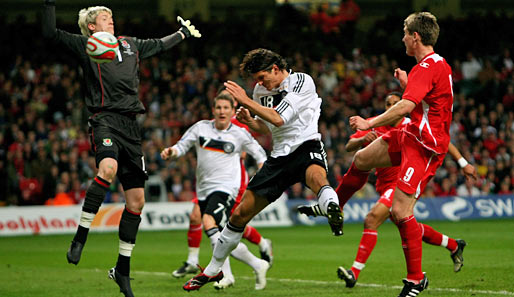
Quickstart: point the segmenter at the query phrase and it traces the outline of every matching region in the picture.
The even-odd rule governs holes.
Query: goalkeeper
[[[159,39],[150,39],[144,40],[132,37],[119,36],[118,41],[121,49],[116,59],[111,63],[98,64],[90,60],[85,50],[88,37],[97,32],[108,32],[114,35],[114,24],[111,9],[101,6],[80,9],[78,22],[82,35],[72,34],[56,28],[55,13],[55,0],[45,0],[44,5],[42,30],[43,36],[70,49],[76,57],[83,70],[85,90],[85,102],[89,112],[93,114],[88,121],[89,131],[95,156],[98,173],[87,190],[78,228],[66,256],[69,263],[78,264],[85,244],[90,226],[116,175],[123,187],[126,203],[119,225],[119,253],[116,266],[109,271],[109,277],[116,282],[125,296],[134,296],[130,284],[130,260],[141,218],[141,212],[144,205],[144,187],[147,176],[141,144],[142,140],[141,128],[136,119],[137,115],[145,112],[145,108],[139,98],[139,60],[155,55],[173,47],[185,39],[191,37],[200,38],[201,34],[188,20],[184,21],[181,17],[176,18],[181,26],[177,32]]]

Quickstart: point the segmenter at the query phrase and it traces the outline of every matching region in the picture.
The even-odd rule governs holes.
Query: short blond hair
[[[407,29],[408,32],[411,36],[416,31],[420,35],[422,44],[428,46],[435,46],[437,41],[440,29],[435,16],[429,12],[418,12],[410,15],[404,20],[404,25]]]
[[[112,12],[109,8],[102,6],[95,6],[86,8],[80,10],[78,14],[79,18],[78,19],[78,24],[83,35],[88,37],[91,36],[91,32],[88,27],[88,24],[94,24],[96,23],[96,19],[100,12],[106,12],[110,14],[112,17]]]

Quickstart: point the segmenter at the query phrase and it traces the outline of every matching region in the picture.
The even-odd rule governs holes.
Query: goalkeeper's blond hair
[[[91,36],[91,32],[88,27],[88,24],[94,24],[96,23],[96,19],[100,12],[106,12],[110,14],[112,17],[112,10],[104,6],[95,6],[86,8],[80,10],[78,14],[79,16],[78,20],[78,24],[83,35],[88,37]]]

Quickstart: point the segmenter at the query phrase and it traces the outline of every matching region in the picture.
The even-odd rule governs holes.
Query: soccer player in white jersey
[[[202,221],[205,232],[210,239],[213,247],[220,236],[220,228],[226,224],[241,184],[241,176],[240,155],[246,151],[255,159],[260,168],[266,159],[266,152],[251,135],[248,131],[231,123],[231,119],[235,112],[234,102],[229,94],[221,93],[214,100],[214,106],[213,110],[214,120],[202,120],[190,127],[176,144],[163,150],[161,154],[162,159],[175,158],[185,155],[188,150],[194,146],[197,154],[196,183],[196,189],[198,201],[202,215]],[[230,253],[236,258],[251,266],[256,274],[256,289],[263,289],[265,285],[266,273],[270,266],[268,262],[254,256],[242,242]],[[227,285],[214,287],[219,288],[227,287],[234,283],[234,277],[231,271],[228,257],[223,264],[222,269],[226,278],[217,280]]]
[[[217,281],[223,277],[222,266],[225,260],[241,239],[246,224],[265,207],[274,201],[290,186],[300,181],[305,183],[313,192],[317,193],[320,207],[327,215],[333,234],[337,236],[342,234],[342,226],[343,218],[336,193],[329,185],[327,178],[327,166],[326,157],[318,128],[318,121],[320,114],[321,99],[317,94],[313,79],[307,74],[288,71],[286,60],[276,53],[266,49],[255,49],[246,54],[240,66],[241,71],[252,76],[257,82],[253,94],[253,100],[247,96],[245,90],[233,81],[225,82],[226,90],[244,107],[238,108],[237,119],[251,129],[262,134],[272,134],[273,150],[261,169],[251,180],[240,204],[234,211],[216,243],[211,261],[204,271],[188,281],[183,287],[186,291],[197,290],[208,282]],[[256,116],[251,118],[250,112]]]

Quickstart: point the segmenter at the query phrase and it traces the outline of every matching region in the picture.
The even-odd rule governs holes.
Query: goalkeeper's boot
[[[201,273],[192,278],[184,284],[183,289],[187,291],[199,290],[201,287],[209,282],[217,282],[223,279],[224,276],[222,271],[220,271],[217,275],[213,276],[209,276],[203,273],[203,269],[201,269],[202,271]]]
[[[80,260],[82,251],[84,246],[83,244],[77,241],[72,241],[70,247],[67,252],[67,255],[66,253],[68,263],[71,263],[77,265]]]
[[[180,267],[172,272],[172,276],[176,278],[181,278],[185,276],[187,274],[196,274],[199,270],[200,269],[196,266],[188,263],[189,262],[184,262],[184,264]]]
[[[357,280],[355,277],[355,275],[351,269],[346,270],[344,267],[340,266],[337,270],[337,274],[340,279],[345,281],[346,285],[346,287],[351,288],[353,288],[357,282]]]
[[[297,211],[308,216],[316,217],[319,216],[327,216],[327,214],[322,211],[318,203],[313,205],[301,205],[297,207]]]
[[[458,246],[455,252],[451,253],[451,258],[454,264],[454,272],[458,272],[462,269],[464,259],[463,258],[463,252],[464,248],[467,244],[464,240],[460,239],[455,240],[457,241]]]
[[[406,280],[407,279],[403,279],[404,286],[401,292],[398,296],[399,297],[413,297],[418,296],[418,294],[428,287],[428,279],[424,273],[424,278],[421,280],[419,284],[415,284]]]
[[[113,280],[117,283],[120,289],[120,292],[123,293],[125,297],[134,297],[134,295],[131,288],[130,282],[131,278],[128,276],[121,275],[114,267],[110,269],[108,273],[108,277]]]
[[[343,214],[338,204],[334,202],[330,202],[327,207],[327,212],[328,222],[332,230],[332,232],[334,236],[339,236],[343,235]]]

